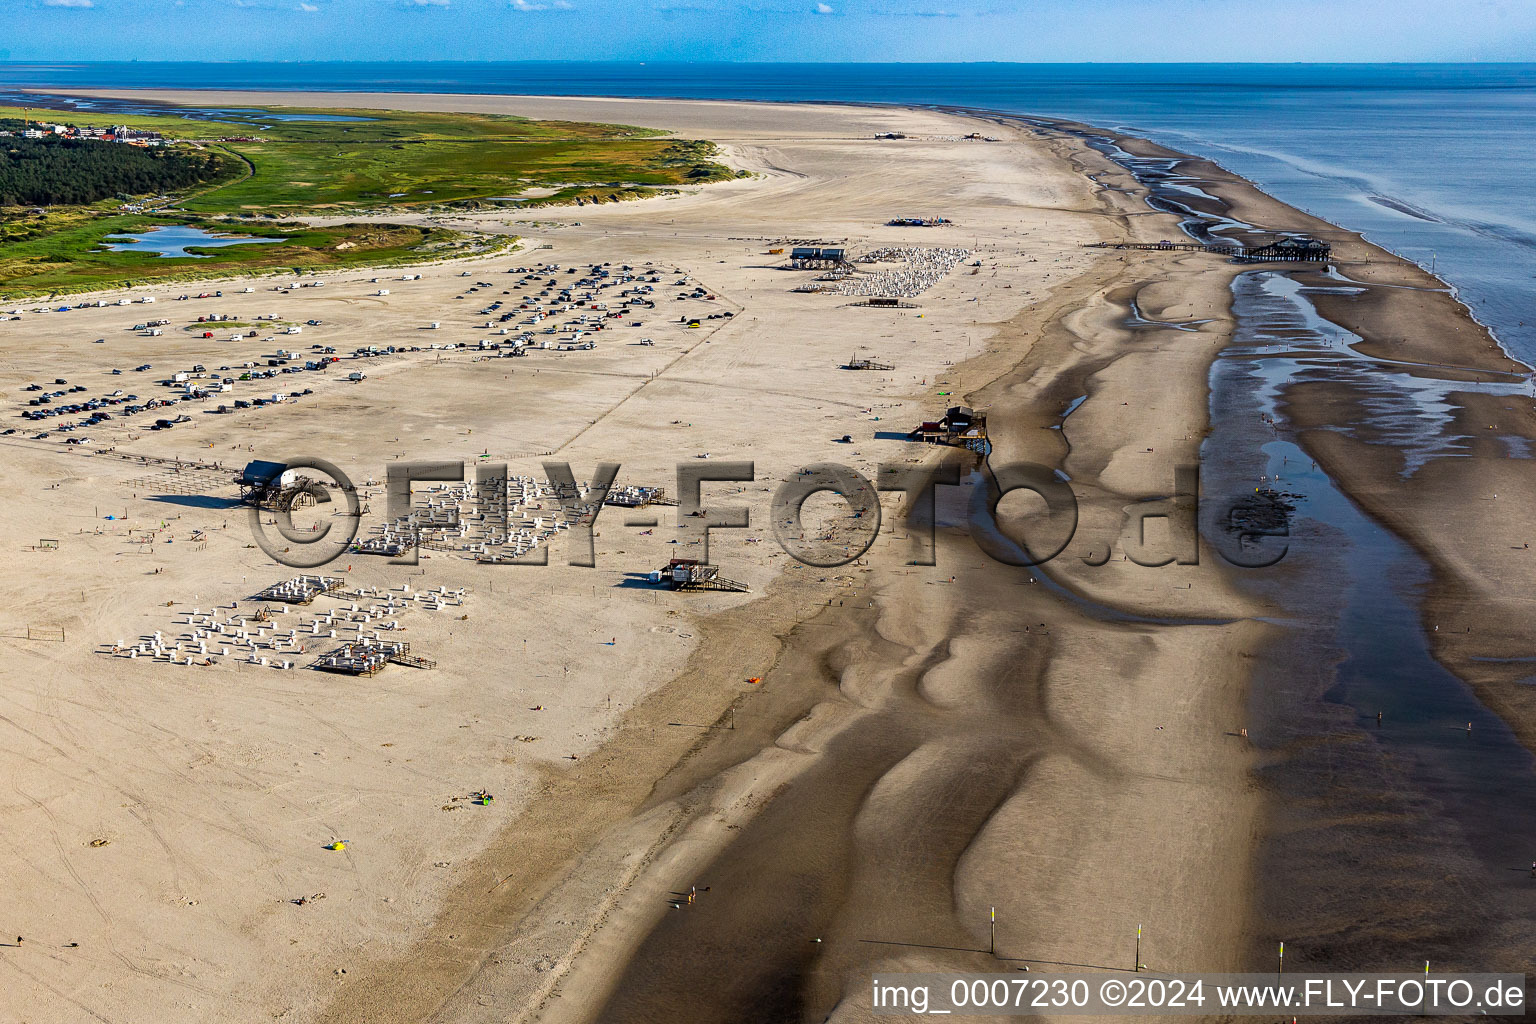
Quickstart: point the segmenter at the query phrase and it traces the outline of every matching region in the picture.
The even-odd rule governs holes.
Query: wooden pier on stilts
[[[1163,251],[1190,251],[1229,256],[1245,262],[1327,262],[1331,257],[1331,247],[1328,243],[1313,239],[1288,237],[1275,242],[1254,246],[1246,246],[1235,243],[1210,243],[1161,241],[1153,243],[1125,242],[1103,242],[1089,243],[1084,247],[1130,250]]]

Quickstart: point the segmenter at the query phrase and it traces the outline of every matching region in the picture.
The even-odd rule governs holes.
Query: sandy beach
[[[1206,463],[1203,501],[1229,504],[1253,488],[1258,418],[1211,399],[1212,363],[1247,341],[1232,296],[1243,266],[1208,254],[1086,247],[1177,237],[1180,217],[1148,208],[1146,186],[1068,125],[916,109],[538,97],[195,92],[143,94],[165,101],[491,112],[640,125],[713,140],[744,178],[643,201],[513,215],[415,215],[521,239],[517,251],[483,260],[325,277],[323,289],[274,291],[272,280],[132,290],[157,302],[0,320],[0,398],[14,419],[33,380],[148,393],[171,370],[268,359],[276,345],[422,347],[241,389],[240,395],[309,387],[303,398],[149,431],[121,419],[92,429],[90,445],[0,436],[13,564],[4,573],[1,833],[11,867],[0,931],[26,940],[0,949],[0,1016],[8,1020],[489,1022],[866,1020],[870,972],[1062,965],[1125,970],[1140,960],[1156,971],[1260,970],[1277,936],[1328,969],[1381,967],[1407,935],[1459,968],[1517,969],[1535,937],[1532,895],[1467,824],[1464,835],[1330,692],[1337,596],[1305,545],[1256,583],[1201,540],[1198,564],[1145,565],[1184,550],[1165,518],[1135,530],[1135,511],[1173,508],[1177,467]],[[1455,388],[1523,373],[1432,276],[1201,161],[1183,160],[1228,217],[1330,241],[1336,269],[1293,271],[1371,367],[1446,386],[1452,411],[1412,437],[1432,453],[1405,476],[1406,442],[1380,425],[1387,382],[1325,371],[1282,389],[1277,408],[1339,491],[1425,561],[1421,627],[1432,654],[1531,748],[1536,704],[1524,667],[1533,485],[1507,452],[1536,435],[1530,399]],[[709,559],[750,592],[670,592],[642,575],[700,550],[697,527],[665,506],[654,526],[625,526],[626,509],[606,507],[595,524],[596,568],[567,565],[569,536],[552,538],[546,567],[492,565],[434,547],[414,567],[352,553],[327,566],[351,595],[464,594],[400,613],[404,640],[436,666],[355,677],[309,671],[317,641],[288,670],[229,656],[205,667],[112,653],[267,605],[253,595],[295,573],[256,547],[231,479],[250,459],[334,461],[365,491],[364,537],[384,520],[386,465],[416,459],[498,463],[535,478],[555,459],[588,481],[598,462],[620,462],[619,484],[674,488],[678,465],[751,460],[752,481],[706,484],[706,504],[747,506],[750,526],[711,532]],[[1062,554],[1038,570],[989,559],[966,524],[971,489],[942,488],[934,564],[915,565],[900,492],[883,492],[881,535],[858,561],[826,570],[794,562],[774,541],[770,497],[800,467],[835,461],[876,480],[879,466],[960,461],[963,480],[985,468],[973,454],[907,441],[908,430],[960,403],[987,412],[993,467],[1035,462],[1071,482],[1078,523]],[[492,338],[481,309],[543,266],[657,274],[656,308],[596,334],[596,348],[504,359],[425,346]],[[849,248],[966,251],[904,307],[860,307],[855,296],[793,291],[815,275],[783,269],[785,247],[808,239]],[[205,340],[196,315],[307,323],[298,337]],[[997,508],[1004,531],[1039,529],[1038,507],[1018,493]],[[338,600],[273,616],[284,631]],[[161,337],[124,330],[149,316],[171,318]],[[1182,158],[1138,140],[1114,139],[1135,155]],[[949,218],[941,228],[888,225],[911,216]],[[895,369],[848,371],[860,357]]]

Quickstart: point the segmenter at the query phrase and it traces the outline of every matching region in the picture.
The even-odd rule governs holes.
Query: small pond
[[[201,228],[179,225],[151,228],[141,232],[105,236],[102,243],[109,251],[157,253],[161,258],[210,258],[205,255],[187,252],[189,246],[202,248],[254,244],[268,244],[286,241],[286,238],[258,238],[247,236],[221,236]]]

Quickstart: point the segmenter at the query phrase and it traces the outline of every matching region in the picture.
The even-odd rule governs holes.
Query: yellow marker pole
[[[1284,943],[1282,939],[1279,944],[1279,957],[1277,973],[1277,977],[1283,973]]]
[[[1139,948],[1142,935],[1142,925],[1138,924],[1136,935],[1135,954],[1134,971],[1139,973],[1142,965],[1140,959]]]
[[[995,940],[996,930],[995,926],[996,918],[995,906],[990,908],[990,952],[995,955]]]

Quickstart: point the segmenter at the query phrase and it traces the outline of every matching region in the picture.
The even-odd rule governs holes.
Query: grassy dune
[[[120,199],[77,207],[52,207],[40,215],[25,209],[0,209],[0,297],[103,288],[118,282],[278,270],[400,263],[469,252],[491,243],[443,230],[359,223],[319,229],[288,222],[276,228],[270,222],[305,214],[366,215],[432,207],[507,208],[575,202],[606,202],[651,194],[657,189],[729,178],[733,172],[715,161],[712,143],[671,138],[652,130],[615,125],[531,120],[507,116],[335,109],[267,108],[260,114],[229,114],[235,121],[198,119],[174,115],[79,114],[0,107],[0,119],[28,116],[84,124],[125,124],[230,155],[246,167],[239,177],[128,211]],[[209,249],[202,260],[103,251],[102,237],[155,224],[194,224],[235,233],[285,237],[285,243]],[[357,120],[283,120],[273,117],[343,117]],[[508,200],[532,189],[538,198]]]
[[[60,210],[21,223],[0,225],[0,299],[88,291],[125,284],[237,275],[341,269],[353,266],[384,266],[479,254],[510,243],[511,237],[471,236],[441,229],[408,225],[357,223],[313,228],[298,222],[244,224],[188,218],[134,215],[104,216],[94,211]],[[208,258],[164,258],[152,253],[101,250],[103,237],[170,224],[190,224],[221,233],[285,239],[282,243],[200,249],[194,246],[188,250]]]
[[[274,212],[434,205],[515,195],[526,187],[589,188],[599,186],[635,191],[637,186],[663,187],[731,177],[731,171],[713,162],[710,143],[674,140],[649,130],[612,125],[533,121],[505,116],[339,110],[325,111],[283,110],[285,114],[321,113],[375,118],[356,122],[282,122],[259,134],[263,141],[220,144],[255,166],[250,178],[209,191],[185,204],[186,209],[209,213]]]

